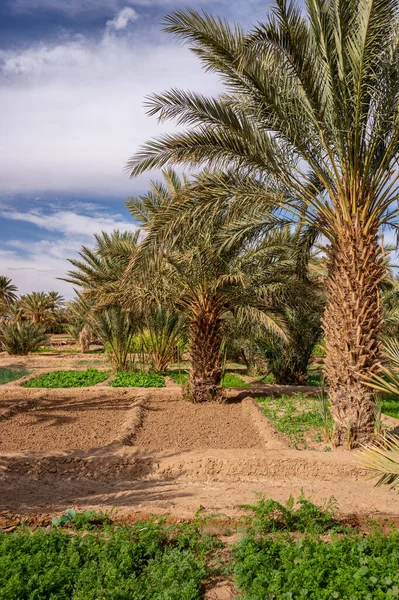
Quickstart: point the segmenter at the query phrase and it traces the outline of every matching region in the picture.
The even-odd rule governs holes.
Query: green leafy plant
[[[139,522],[131,526],[113,525],[105,520],[99,529],[80,531],[81,527],[98,517],[94,515],[79,515],[70,509],[47,530],[38,529],[33,532],[22,529],[11,535],[0,532],[0,596],[9,600],[60,598],[94,600],[105,598],[152,600],[199,600],[202,596],[204,582],[212,576],[212,569],[209,565],[212,552],[220,546],[219,542],[204,531],[197,520],[194,524],[167,526],[164,521]],[[63,529],[64,525],[75,530],[73,535]]]
[[[134,350],[133,342],[138,329],[138,325],[130,312],[123,310],[119,305],[114,307],[102,310],[94,316],[94,329],[104,345],[104,347],[111,360],[112,366],[115,371],[123,370],[127,368],[131,359],[132,350]]]
[[[318,507],[302,494],[297,501],[298,506],[296,508],[294,499],[292,495],[283,505],[277,501],[267,498],[261,495],[257,503],[253,505],[244,505],[241,507],[253,514],[245,520],[250,527],[251,534],[256,535],[262,535],[269,533],[283,530],[291,532],[305,532],[319,534],[332,531],[339,532],[346,530],[342,525],[334,516],[337,510],[337,504],[335,498],[331,497],[322,507]]]
[[[32,388],[61,388],[88,387],[103,382],[110,376],[110,372],[106,372],[91,368],[84,371],[56,371],[42,375],[25,383],[23,387]]]
[[[326,392],[324,386],[318,390],[317,395],[317,399],[319,403],[319,413],[321,417],[323,425],[324,435],[325,441],[330,441],[333,437],[334,430],[334,426],[331,417],[329,402],[327,393]]]
[[[126,372],[122,371],[117,373],[115,378],[107,384],[113,387],[164,387],[165,383],[164,377],[156,373],[148,373],[130,372]]]
[[[305,535],[298,537],[283,533],[261,536],[251,529],[238,545],[234,554],[234,565],[233,569],[236,585],[246,600],[277,598],[282,599],[337,600],[341,599],[374,600],[399,596],[398,576],[399,566],[399,535],[397,531],[384,536],[379,530],[366,536],[353,534],[343,535],[333,535],[327,540],[317,535]]]
[[[35,350],[47,342],[48,340],[44,327],[38,324],[34,324],[29,322],[8,322],[0,324],[0,344],[3,350],[4,350],[11,355],[25,355]]]
[[[5,369],[0,369],[0,385],[15,381],[29,374],[29,372],[25,370]]]

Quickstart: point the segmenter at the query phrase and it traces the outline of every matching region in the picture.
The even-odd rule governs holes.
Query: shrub
[[[115,371],[123,371],[128,365],[133,346],[133,342],[138,328],[137,324],[133,319],[130,313],[117,306],[102,311],[95,316],[95,331],[103,344],[105,349],[111,360],[112,366]]]
[[[167,309],[161,306],[150,308],[145,317],[145,329],[141,334],[140,339],[143,352],[147,354],[152,370],[160,374],[165,375],[169,365],[182,355],[185,345],[185,319],[176,312]]]
[[[24,370],[4,369],[0,369],[0,385],[15,381],[27,375],[28,371]]]
[[[116,376],[113,380],[109,382],[109,385],[113,387],[146,387],[144,388],[153,387],[164,387],[165,383],[164,377],[156,373],[149,373],[127,372],[118,372]]]
[[[60,388],[87,387],[103,382],[110,376],[110,373],[91,368],[84,371],[55,371],[51,373],[44,374],[36,378],[25,383],[23,387],[34,388]]]
[[[0,343],[3,349],[10,355],[25,355],[37,349],[48,342],[48,339],[44,327],[40,325],[27,322],[8,322],[0,325]]]

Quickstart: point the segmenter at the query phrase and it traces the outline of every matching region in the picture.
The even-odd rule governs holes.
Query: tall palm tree
[[[258,205],[259,211],[273,203],[312,223],[327,239],[328,275],[326,285],[329,296],[324,318],[327,355],[325,363],[337,444],[349,439],[351,445],[367,440],[374,434],[374,393],[364,383],[364,377],[378,372],[381,349],[379,335],[382,324],[379,287],[386,271],[378,237],[380,227],[392,223],[396,226],[399,172],[396,166],[399,148],[399,0],[306,0],[305,12],[294,2],[278,0],[264,20],[247,33],[238,25],[231,27],[224,20],[190,10],[174,12],[166,18],[166,30],[188,43],[206,69],[216,73],[225,85],[225,92],[216,98],[174,89],[148,99],[149,112],[160,120],[173,119],[186,128],[181,132],[164,135],[145,144],[127,165],[131,177],[150,169],[178,163],[191,167],[206,166],[210,170],[224,170],[224,176],[210,176],[213,207],[218,193],[233,196],[245,206]]]
[[[173,303],[187,320],[190,351],[190,376],[185,395],[194,402],[215,401],[223,399],[221,384],[223,359],[222,345],[228,318],[232,316],[240,323],[255,322],[259,329],[284,337],[284,326],[278,310],[279,303],[288,302],[307,290],[296,274],[297,261],[292,243],[290,256],[287,250],[288,241],[292,241],[287,230],[285,237],[275,231],[246,242],[240,238],[234,243],[224,243],[223,231],[237,215],[233,213],[229,203],[210,218],[206,217],[193,219],[192,210],[196,203],[191,194],[191,184],[185,177],[181,180],[174,171],[164,171],[164,183],[153,183],[148,194],[128,201],[127,206],[134,218],[140,222],[146,234],[126,273],[124,288],[130,299],[130,276],[135,287],[139,273],[145,294],[151,293],[165,302]],[[181,212],[186,204],[185,217],[176,220],[176,210]]]
[[[12,280],[4,276],[0,276],[0,313],[2,313],[8,309],[17,299],[17,287],[12,284]]]

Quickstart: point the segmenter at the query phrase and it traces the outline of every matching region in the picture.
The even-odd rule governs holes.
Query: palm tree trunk
[[[327,348],[325,367],[329,388],[331,411],[335,425],[335,441],[337,445],[345,443],[352,447],[371,439],[374,434],[375,410],[375,399],[373,391],[365,384],[364,378],[379,370],[381,347],[379,336],[382,324],[379,289],[386,270],[383,263],[383,258],[376,231],[365,234],[363,224],[357,214],[350,223],[343,223],[337,242],[326,251],[329,264],[327,284],[328,300],[324,318],[324,326]]]
[[[211,313],[203,313],[196,316],[190,320],[189,331],[190,344],[191,348],[190,353],[190,373],[188,383],[183,392],[184,397],[193,402],[224,401],[224,394],[221,385],[223,360],[221,349],[223,336],[222,331],[223,322]]]

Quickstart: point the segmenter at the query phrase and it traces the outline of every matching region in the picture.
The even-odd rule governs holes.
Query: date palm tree
[[[295,1],[278,0],[265,19],[246,33],[239,25],[231,26],[224,20],[190,10],[174,12],[166,18],[166,30],[188,44],[207,70],[217,74],[225,86],[224,93],[214,98],[175,89],[151,96],[148,101],[149,113],[162,120],[173,119],[186,129],[149,141],[130,159],[127,168],[132,177],[150,169],[178,163],[193,168],[205,166],[211,170],[224,171],[224,176],[210,179],[213,207],[217,195],[231,194],[245,206],[257,205],[261,211],[272,203],[313,224],[327,239],[328,276],[326,283],[328,298],[324,319],[327,354],[325,364],[337,445],[349,439],[352,446],[370,439],[374,431],[374,394],[364,382],[364,377],[378,372],[381,348],[379,334],[382,327],[380,289],[385,269],[379,238],[380,227],[390,223],[397,226],[399,126],[399,0],[306,0],[304,10]]]
[[[29,320],[34,324],[53,325],[57,320],[57,312],[63,304],[63,298],[56,292],[44,293],[46,292],[32,292],[32,293],[21,296],[19,304],[19,309],[23,317]]]
[[[139,241],[139,231],[123,232],[116,230],[109,234],[102,232],[95,235],[95,244],[93,249],[83,246],[78,254],[79,258],[68,260],[74,268],[67,273],[67,277],[61,279],[81,288],[83,296],[92,301],[98,306],[111,307],[115,304],[115,295],[118,296],[121,278],[137,249]]]
[[[249,322],[256,323],[258,330],[270,332],[281,338],[285,338],[284,323],[278,308],[283,302],[289,302],[298,297],[306,297],[308,288],[296,274],[297,265],[295,248],[288,230],[283,234],[276,230],[264,234],[256,239],[243,240],[240,235],[235,243],[224,243],[224,229],[232,222],[237,222],[239,213],[233,214],[229,202],[210,219],[207,215],[193,219],[192,215],[197,201],[187,177],[180,179],[174,170],[163,171],[164,183],[153,183],[148,194],[128,200],[127,206],[133,217],[140,222],[146,234],[126,273],[124,287],[128,302],[131,297],[130,288],[136,284],[139,273],[146,293],[174,306],[187,319],[190,353],[190,378],[184,395],[193,402],[218,401],[224,398],[221,386],[223,358],[222,344],[229,318],[233,318],[242,326]],[[176,220],[176,211],[185,216]]]
[[[17,287],[12,284],[12,280],[4,276],[0,276],[0,314],[5,312],[17,299]]]

